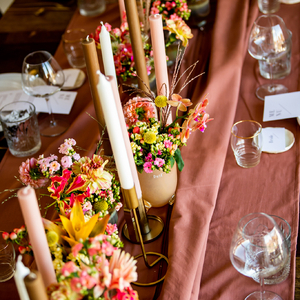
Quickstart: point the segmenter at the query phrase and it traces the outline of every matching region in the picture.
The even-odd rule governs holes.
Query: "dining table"
[[[165,276],[162,283],[148,287],[132,286],[138,293],[141,300],[159,299],[164,300],[233,300],[243,299],[252,292],[259,289],[259,284],[249,277],[243,276],[231,264],[229,253],[232,237],[239,220],[249,213],[262,212],[284,218],[291,225],[291,256],[290,273],[287,279],[279,284],[264,287],[279,294],[283,300],[294,300],[295,287],[299,208],[299,196],[300,134],[299,125],[296,118],[263,122],[264,102],[256,97],[255,91],[258,86],[269,81],[260,75],[258,61],[248,54],[248,41],[251,28],[256,18],[261,15],[256,0],[210,0],[210,13],[199,26],[191,24],[193,37],[187,46],[181,66],[181,73],[198,60],[193,76],[205,72],[194,80],[182,92],[180,96],[190,98],[194,105],[206,98],[210,101],[206,111],[214,121],[208,123],[204,133],[198,131],[191,134],[186,146],[180,148],[185,165],[183,170],[178,173],[178,181],[174,203],[157,208],[150,207],[147,214],[161,217],[165,226],[160,237],[144,245],[147,252],[155,251],[168,256],[168,266],[161,265],[153,269],[147,269],[142,259],[138,259],[137,269],[139,282],[155,281],[159,277]],[[243,168],[237,165],[230,143],[231,128],[234,123],[241,120],[255,120],[265,127],[283,127],[292,132],[295,138],[294,144],[289,150],[282,153],[262,153],[260,163],[253,168]],[[56,137],[41,137],[42,143],[41,149],[33,156],[54,154],[66,138],[74,138],[79,146],[84,149],[84,155],[93,155],[100,137],[88,77],[82,86],[76,90],[78,93],[70,114],[64,117],[71,124],[66,132]],[[23,225],[24,221],[17,198],[12,194],[23,185],[18,180],[18,167],[28,158],[16,158],[7,150],[0,163],[0,231],[10,231]],[[280,9],[275,13],[284,19],[287,27],[292,33],[291,73],[284,78],[276,81],[284,84],[292,93],[300,90],[300,3],[290,4],[281,3]],[[108,4],[104,13],[99,16],[91,17],[81,16],[77,8],[67,28],[83,28],[89,33],[94,33],[100,22],[112,24],[112,28],[119,27],[121,21],[117,2]],[[141,253],[140,245],[128,241],[122,234],[124,223],[124,213],[122,208],[118,213],[118,225],[120,237],[124,243],[124,250],[133,255]],[[9,281],[0,283],[0,300],[19,300],[13,277]],[[61,42],[55,54],[56,59],[63,69],[70,68]],[[41,213],[49,218],[53,217],[54,209],[43,209],[52,201],[44,196],[40,201]],[[169,78],[173,77],[173,71],[170,67]],[[99,55],[100,68],[102,68],[101,55]]]

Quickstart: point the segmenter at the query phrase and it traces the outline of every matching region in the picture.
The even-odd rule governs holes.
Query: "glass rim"
[[[2,113],[3,113],[5,108],[10,105],[14,104],[23,103],[29,104],[33,110],[30,112],[28,117],[21,120],[21,122],[27,121],[29,119],[36,113],[36,108],[34,104],[28,101],[18,101],[10,103],[9,103],[4,106],[0,109],[0,121],[3,122],[10,124],[13,123],[20,122],[18,121],[12,121],[2,120]]]
[[[52,56],[50,52],[43,50],[37,50],[39,51],[35,51],[30,53],[24,58],[24,62],[25,64],[34,66],[36,65],[43,64],[50,61],[50,60]],[[44,54],[45,60],[38,63],[28,63],[27,60],[30,56],[33,56],[38,53],[40,53]]]
[[[285,239],[287,239],[291,237],[291,227],[289,223],[283,218],[279,216],[272,214],[273,215],[268,215],[270,216],[274,219],[276,223],[277,223],[275,219],[274,218],[274,217],[277,218],[281,219],[283,222],[287,224],[289,230],[288,235]]]
[[[258,16],[254,22],[257,26],[262,28],[266,28],[266,26],[259,25],[258,22],[258,21],[262,19],[271,18],[278,19],[278,20],[283,22],[283,24],[285,24],[284,20],[279,16],[275,14],[265,14]]]
[[[62,35],[62,39],[64,43],[69,43],[80,42],[84,40],[88,35],[85,29],[81,28],[75,28],[73,29],[69,29]],[[76,32],[76,31],[80,32],[86,35],[85,37],[72,39],[68,38],[66,38],[66,35],[72,32]]]
[[[258,122],[254,120],[243,120],[239,121],[233,124],[231,128],[231,134],[236,137],[242,139],[250,139],[255,137],[259,135],[262,131],[262,125]],[[259,127],[258,131],[257,131],[251,136],[247,137],[239,136],[234,133],[233,134],[233,130],[234,126],[235,126],[241,123],[245,123],[243,122],[249,122],[257,124]]]

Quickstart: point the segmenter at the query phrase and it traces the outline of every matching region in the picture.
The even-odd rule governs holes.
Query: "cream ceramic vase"
[[[169,173],[167,173],[157,170],[153,171],[153,173],[146,173],[144,170],[142,173],[138,173],[140,183],[142,192],[142,198],[150,203],[154,207],[161,207],[169,203],[169,201],[175,193],[177,185],[177,167],[176,162],[173,167]]]

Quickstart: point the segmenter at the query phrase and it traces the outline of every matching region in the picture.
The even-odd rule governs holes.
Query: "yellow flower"
[[[165,107],[167,104],[167,97],[162,95],[160,95],[156,97],[155,100],[155,105],[160,108],[163,107]]]
[[[182,44],[185,48],[188,44],[188,39],[190,39],[194,36],[193,35],[189,26],[182,20],[172,20],[170,19],[166,21],[167,26],[163,28],[170,31],[170,32],[175,34],[177,39],[180,39],[182,42]]]
[[[84,215],[81,205],[77,199],[76,199],[70,215],[70,219],[64,216],[60,215],[60,218],[63,226],[67,232],[70,237],[62,236],[62,238],[68,242],[71,247],[77,244],[80,240],[85,241],[89,236],[93,236],[104,233],[110,216],[109,214],[102,219],[98,221],[99,213],[94,215],[89,221],[85,222]]]
[[[146,132],[143,137],[145,142],[145,143],[150,144],[151,144],[155,143],[156,139],[156,137],[155,133],[151,132]]]

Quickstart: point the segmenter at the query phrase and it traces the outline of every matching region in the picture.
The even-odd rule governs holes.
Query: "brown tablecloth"
[[[255,88],[266,80],[259,76],[257,61],[247,55],[247,42],[250,29],[255,19],[259,14],[256,1],[220,0],[211,2],[213,21],[204,32],[193,29],[194,36],[187,50],[183,67],[187,67],[197,60],[201,61],[196,71],[207,70],[206,74],[191,84],[185,93],[195,103],[203,99],[207,92],[210,103],[207,110],[215,120],[209,124],[204,134],[197,132],[192,134],[188,142],[188,146],[182,149],[183,158],[185,162],[184,170],[180,173],[177,194],[170,221],[168,242],[169,252],[169,266],[162,290],[154,288],[137,288],[141,300],[156,299],[160,293],[159,299],[208,299],[242,299],[251,292],[258,289],[258,284],[237,272],[231,264],[229,258],[229,251],[232,234],[239,219],[250,212],[261,211],[278,215],[286,219],[292,227],[292,245],[291,274],[284,283],[267,288],[279,293],[285,299],[293,299],[295,276],[295,256],[298,227],[299,183],[299,129],[296,119],[262,123],[263,127],[280,126],[291,130],[295,136],[295,144],[288,152],[280,154],[262,154],[261,161],[257,167],[250,169],[241,169],[235,162],[229,143],[231,125],[237,120],[252,119],[262,122],[263,102],[255,98]],[[87,149],[86,155],[91,155],[99,138],[98,128],[94,121],[86,112],[94,116],[94,112],[88,81],[80,88],[73,108],[68,118],[71,123],[69,130],[62,136],[55,138],[42,138],[42,147],[38,154],[57,153],[57,148],[65,138],[74,137],[80,146]],[[281,81],[292,91],[298,90],[300,51],[299,19],[300,4],[290,5],[282,4],[278,14],[283,17],[288,27],[293,32],[292,65],[292,73]],[[92,33],[101,21],[108,22],[114,27],[119,26],[120,22],[117,5],[109,5],[103,16],[90,18],[80,16],[77,11],[70,23],[69,28],[81,27]],[[7,152],[0,165],[0,191],[20,187],[15,178],[18,167],[24,159],[16,158]],[[0,206],[0,230],[10,231],[24,223],[17,200],[14,197]],[[1,299],[18,299],[13,279],[5,283],[0,283],[0,291]],[[163,236],[157,241],[146,245],[146,251],[163,251]],[[55,56],[63,68],[69,68],[66,58],[60,45]],[[158,209],[151,209],[149,213],[158,215],[167,220],[168,206]],[[134,254],[141,252],[137,246],[127,242],[124,249]],[[143,266],[138,267],[142,278],[148,274]],[[6,199],[10,193],[0,194],[0,201]],[[122,224],[122,214],[120,214],[120,224]]]

